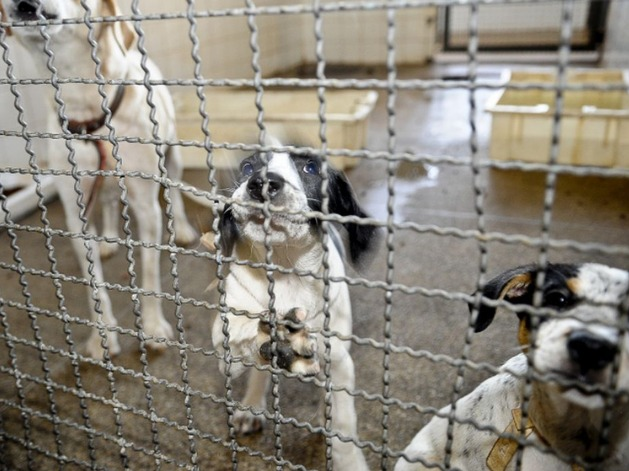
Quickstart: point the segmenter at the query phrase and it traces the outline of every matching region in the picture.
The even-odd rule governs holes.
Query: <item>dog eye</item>
[[[307,162],[303,168],[303,171],[308,174],[315,175],[319,173],[319,167],[316,161],[311,160]]]
[[[568,303],[568,297],[562,292],[558,291],[554,291],[546,294],[544,298],[544,305],[547,307],[560,308],[565,307]]]
[[[241,174],[244,176],[248,177],[252,175],[254,170],[253,166],[250,162],[246,162],[242,164],[241,169]]]

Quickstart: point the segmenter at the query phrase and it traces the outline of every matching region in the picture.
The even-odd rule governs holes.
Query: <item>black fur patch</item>
[[[224,256],[231,256],[236,241],[240,235],[236,222],[231,211],[231,205],[226,205],[224,209],[220,215],[219,226],[218,230],[220,235],[219,242],[221,251]]]
[[[522,304],[533,305],[536,279],[540,269],[535,265],[525,265],[507,271],[495,277],[486,284],[482,292],[483,297],[493,300],[497,300],[504,295],[504,299],[513,304]],[[575,304],[578,300],[576,294],[571,291],[567,283],[569,279],[574,278],[578,275],[579,266],[570,264],[549,264],[545,269],[544,283],[541,289],[543,294],[541,307],[554,308],[558,310],[565,309]],[[475,325],[475,332],[484,331],[491,323],[495,317],[496,307],[481,303]],[[527,278],[529,281],[516,296],[504,292],[507,286],[518,277]],[[521,312],[517,315],[525,320],[530,327],[531,318],[527,313]],[[475,306],[469,305],[471,312]]]
[[[343,216],[355,216],[361,218],[368,217],[359,205],[349,182],[343,173],[327,166],[327,175],[328,213]],[[322,189],[323,179],[321,172],[321,160],[317,155],[291,153],[292,162],[301,180],[310,209],[314,211],[322,211],[323,193]],[[347,231],[349,240],[349,250],[350,260],[353,265],[359,266],[365,254],[373,248],[378,238],[378,232],[375,226],[347,222],[342,224]],[[251,177],[259,174],[264,166],[264,160],[261,154],[257,153],[241,161],[240,167],[241,172],[237,183],[241,184]],[[233,247],[234,237],[238,237],[238,230],[233,219],[228,218],[230,213],[226,209],[220,225],[221,231],[226,230],[226,235],[221,234],[221,240],[227,255]],[[315,226],[319,226],[321,220],[315,218],[310,222]],[[267,159],[272,159],[272,154],[266,153]]]

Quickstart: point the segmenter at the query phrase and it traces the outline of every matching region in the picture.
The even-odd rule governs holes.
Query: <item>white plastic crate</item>
[[[625,90],[565,90],[561,118],[558,163],[563,164],[629,168],[629,111],[628,76],[625,70],[568,70],[567,80],[569,84],[619,84],[625,86]],[[556,95],[554,90],[528,89],[524,90],[506,89],[490,99],[486,108],[492,115],[492,127],[490,147],[490,157],[495,160],[512,160],[540,163],[549,162],[552,132],[552,126]],[[556,75],[550,72],[534,71],[509,71],[505,76],[507,83],[530,84],[555,83]]]
[[[293,142],[318,148],[320,144],[319,102],[316,89],[297,90],[265,90],[263,96],[264,124],[268,132],[280,138],[288,136]],[[258,111],[255,104],[256,95],[255,90],[229,89],[225,90],[211,90],[206,92],[206,110],[209,116],[209,128],[211,140],[216,143],[257,143],[259,130],[256,121]],[[325,90],[327,128],[326,135],[329,149],[342,149],[357,150],[366,146],[367,132],[367,119],[375,105],[378,95],[375,91],[345,90]],[[204,136],[201,129],[202,120],[198,110],[200,101],[193,90],[174,94],[177,113],[178,132],[180,139],[203,142]],[[214,149],[213,164],[218,168],[228,168],[237,166],[242,154],[222,149]],[[183,154],[186,167],[206,167],[206,150],[198,147],[183,147]],[[340,169],[351,167],[357,163],[357,159],[346,156],[335,156],[330,159],[332,165]]]

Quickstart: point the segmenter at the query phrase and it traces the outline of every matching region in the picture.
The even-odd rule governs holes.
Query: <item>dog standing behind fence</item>
[[[238,185],[233,195],[234,202],[225,208],[220,221],[220,246],[223,254],[249,263],[231,263],[229,273],[225,280],[225,303],[231,311],[216,318],[213,328],[213,341],[222,358],[221,371],[227,368],[234,378],[245,370],[244,362],[267,366],[275,358],[277,367],[302,375],[314,375],[320,371],[318,354],[325,350],[322,332],[326,317],[329,313],[330,375],[332,386],[332,431],[345,439],[332,438],[332,459],[335,470],[366,470],[367,466],[362,451],[349,440],[357,438],[357,421],[353,397],[347,392],[354,389],[354,365],[349,352],[349,341],[343,341],[336,335],[347,336],[352,332],[351,307],[348,288],[344,281],[329,282],[326,303],[323,260],[326,252],[319,220],[303,213],[322,210],[321,163],[317,157],[306,155],[293,155],[283,152],[265,153],[268,164],[265,171],[262,153],[243,160]],[[256,432],[263,426],[267,392],[270,376],[268,371],[251,368],[243,404],[247,408],[236,410],[234,420],[237,431],[241,433]],[[366,216],[355,200],[350,185],[341,173],[328,169],[329,212],[344,216]],[[373,245],[376,235],[374,227],[345,221],[349,237],[350,259],[356,264]],[[338,234],[330,224],[327,250],[330,280],[345,276],[343,250],[339,243]],[[252,268],[251,263],[265,263],[268,249],[272,249],[272,263],[289,271],[273,270],[274,317],[269,312],[270,301],[269,286],[265,268]],[[264,200],[271,205],[265,218]],[[274,330],[276,341],[270,340]]]
[[[9,30],[29,51],[41,75],[52,76],[52,68],[56,69],[56,78],[95,79],[96,62],[91,58],[94,53],[101,61],[100,71],[105,80],[121,79],[143,81],[142,55],[134,48],[136,33],[128,24],[121,22],[93,22],[92,27],[97,44],[95,52],[88,41],[87,28],[79,21],[86,16],[86,7],[90,9],[91,16],[119,16],[119,10],[115,0],[2,0],[2,21],[51,21],[47,26],[17,26]],[[147,88],[143,85],[106,85],[107,107],[111,113],[111,124],[117,137],[153,139],[154,125],[150,118],[151,110],[147,101]],[[64,105],[55,118],[72,134],[108,134],[103,100],[96,84],[64,83],[58,88]],[[159,185],[149,178],[130,176],[124,179],[131,209],[136,217],[140,240],[152,243],[161,243],[162,217],[158,199]],[[73,172],[113,169],[116,163],[107,140],[84,141],[72,140],[67,142],[75,151],[75,166],[71,162],[72,152],[52,146],[49,164],[52,169]],[[154,145],[118,141],[121,172],[134,172],[149,175],[160,175],[159,158]],[[76,233],[83,232],[75,180],[70,174],[55,177],[69,231]],[[142,302],[143,331],[153,338],[172,338],[172,328],[163,316],[160,298],[148,295]],[[174,108],[171,97],[165,86],[153,87],[155,118],[159,126],[158,139],[175,140]],[[155,249],[141,249],[143,288],[150,292],[160,293],[159,252]],[[184,245],[196,240],[197,234],[186,219],[181,194],[175,190],[171,190],[176,240]],[[85,244],[92,244],[95,281],[100,284],[103,278],[98,245],[80,239],[72,238],[84,278],[91,278]],[[181,177],[181,160],[177,146],[165,149],[165,164],[170,178],[177,180]],[[84,203],[89,207],[96,198],[98,178],[82,176],[79,181]],[[103,322],[110,327],[117,325],[106,290],[98,289],[98,296]],[[98,359],[103,354],[102,337],[95,328],[87,342],[87,352]],[[109,353],[116,354],[120,350],[117,333],[105,328]],[[104,207],[106,227],[113,225],[115,207]],[[158,80],[162,75],[151,61],[147,60],[150,78]],[[88,287],[88,297],[93,319],[97,319],[92,290]],[[158,348],[164,344],[150,341],[149,345]],[[113,188],[102,192],[109,195],[117,191]],[[118,185],[116,180],[104,184]]]
[[[520,319],[519,341],[525,352],[531,347],[532,372],[524,353],[515,356],[504,365],[501,373],[485,381],[470,394],[456,402],[450,467],[471,471],[486,469],[500,471],[516,469],[518,442],[506,436],[497,437],[499,432],[528,440],[522,458],[522,471],[576,471],[584,468],[565,461],[579,458],[589,465],[587,469],[618,471],[629,469],[629,336],[626,316],[619,316],[620,305],[629,288],[629,272],[597,264],[569,265],[548,265],[545,272],[541,306],[558,311],[536,319],[525,311],[517,311]],[[453,408],[448,405],[416,435],[403,453],[412,463],[401,457],[396,466],[395,471],[435,469],[421,464],[444,463],[449,415]],[[489,282],[484,289],[483,296],[493,300],[504,299],[514,304],[532,305],[538,269],[533,266],[524,266],[506,272]],[[476,323],[476,331],[482,331],[492,322],[497,307],[481,305]],[[521,406],[528,373],[533,373],[527,421],[523,423]],[[537,447],[548,447],[564,456],[562,461],[554,454],[541,452]],[[611,407],[609,428],[605,430],[605,407]],[[521,425],[525,426],[524,434],[520,435]],[[493,427],[497,432],[489,431],[485,427]]]

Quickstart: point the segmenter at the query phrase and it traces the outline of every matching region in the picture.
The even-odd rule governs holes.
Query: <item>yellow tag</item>
[[[499,437],[492,448],[487,458],[486,463],[490,471],[504,471],[511,460],[517,451],[518,447],[518,442],[512,438],[508,437]],[[521,415],[521,409],[512,409],[512,420],[505,429],[503,433],[507,434],[516,435],[520,433]],[[533,432],[533,427],[530,421],[524,431],[524,436],[527,437]]]
[[[499,437],[492,448],[487,458],[486,463],[490,471],[504,471],[517,451],[518,447],[518,442],[512,438],[506,437]],[[512,409],[512,420],[505,429],[503,433],[507,434],[516,435],[521,434],[521,427],[522,417],[521,408]],[[524,433],[524,437],[528,438],[534,430],[534,425],[529,418]],[[572,471],[585,471],[583,467],[573,463],[571,466]]]

